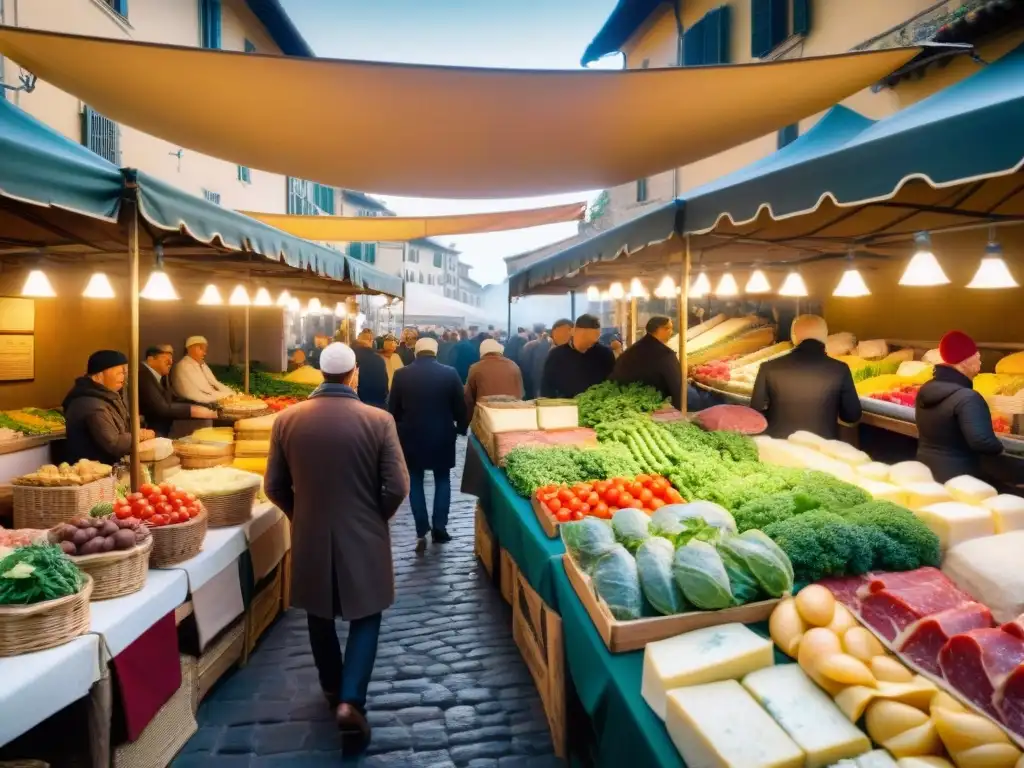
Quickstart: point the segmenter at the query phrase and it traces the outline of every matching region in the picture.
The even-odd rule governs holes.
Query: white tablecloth
[[[99,653],[99,638],[95,635],[84,635],[67,644],[45,651],[8,658],[0,659],[0,746],[4,745],[67,706],[87,695],[92,685],[100,679]]]
[[[125,597],[91,603],[91,631],[102,636],[107,652],[106,660],[117,655],[158,621],[186,601],[188,592],[188,579],[182,570],[152,570],[148,572],[146,584],[142,590]]]

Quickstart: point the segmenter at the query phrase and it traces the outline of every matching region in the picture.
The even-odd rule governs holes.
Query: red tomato
[[[583,484],[577,484],[572,487],[572,493],[576,496],[580,498],[585,498],[590,492],[590,488]]]
[[[649,503],[650,508],[654,511],[656,511],[666,504],[662,499],[658,498],[653,498]]]
[[[638,496],[638,499],[648,506],[654,496],[653,492],[648,488],[643,488]]]
[[[131,517],[131,509],[128,507],[118,507],[115,514],[118,519],[126,519]]]
[[[134,515],[140,519],[144,520],[148,520],[152,518],[155,513],[154,509],[150,506],[147,506],[139,510],[138,514]]]
[[[161,515],[153,515],[148,519],[151,526],[157,527],[161,526],[165,524]]]
[[[144,496],[148,496],[156,492],[158,487],[151,483],[144,483],[140,488],[140,493]]]
[[[641,510],[644,508],[644,504],[639,499],[635,499],[631,502],[630,506],[635,509]]]
[[[599,495],[596,491],[591,491],[585,500],[587,504],[592,507],[596,506],[601,500]]]
[[[599,502],[592,507],[591,513],[592,515],[601,519],[607,519],[611,516],[607,505],[603,502]]]
[[[623,486],[627,483],[627,479],[620,477],[614,477],[610,482],[615,485]]]
[[[145,497],[140,493],[136,492],[127,495],[126,500],[129,502],[133,502],[141,500]]]
[[[185,495],[183,491],[178,490],[174,490],[170,495],[171,499],[180,501],[184,500]]]
[[[170,483],[164,482],[159,485],[160,492],[164,494],[168,494],[174,490],[174,486]]]
[[[582,503],[579,509],[579,513],[580,512],[585,516],[589,514],[591,509],[590,505],[586,503]]]
[[[675,504],[678,503],[683,503],[684,500],[680,493],[674,488],[669,488],[666,492],[665,498],[666,502]]]
[[[644,474],[640,474],[635,477],[635,482],[645,486],[651,482],[652,478],[651,476]]]
[[[170,524],[177,524],[182,522],[181,515],[177,512],[171,512],[168,518]]]
[[[621,508],[630,506],[633,500],[633,496],[628,492],[623,492],[619,494],[618,501],[618,506]]]
[[[607,481],[598,481],[594,483],[594,490],[600,495],[604,495],[610,487],[610,483]]]
[[[644,486],[641,482],[635,481],[629,486],[629,491],[634,497],[638,497],[644,489]]]
[[[179,498],[174,498],[169,502],[174,509],[179,509],[181,508],[186,504]]]
[[[564,504],[569,503],[575,498],[571,490],[567,488],[563,488],[558,491],[558,497],[560,501]]]
[[[578,521],[583,519],[584,517],[583,513],[579,510],[576,510],[571,513],[571,519],[574,521]]]
[[[561,509],[562,505],[558,498],[554,498],[546,503],[546,507],[553,513],[557,513]]]
[[[603,495],[604,500],[611,506],[616,504],[618,501],[621,493],[619,489],[615,487],[609,487]]]
[[[569,522],[571,519],[571,513],[566,509],[562,509],[557,512],[555,516],[557,521],[561,523]]]
[[[189,503],[196,502],[196,496],[190,492],[185,492],[184,495],[185,500]]]
[[[572,512],[578,511],[584,504],[579,498],[573,498],[569,503],[569,507]]]
[[[200,510],[198,507],[190,506],[186,509],[188,509],[188,514],[191,519],[197,517],[200,512]]]
[[[667,483],[664,479],[659,477],[652,480],[648,487],[654,496],[659,498],[663,497],[665,491],[667,487]]]

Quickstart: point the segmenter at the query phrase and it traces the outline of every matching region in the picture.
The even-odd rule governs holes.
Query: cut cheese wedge
[[[890,466],[880,462],[870,462],[866,464],[859,465],[856,469],[858,474],[865,478],[881,482],[888,481],[890,473]]]
[[[949,501],[933,504],[917,510],[914,514],[938,536],[942,548],[947,549],[968,540],[995,535],[995,523],[993,514],[988,509],[955,501]]]
[[[992,511],[994,519],[995,528],[997,533],[1003,533],[1016,530],[1024,529],[1024,498],[1008,494],[1002,494],[982,501],[982,506]]]
[[[888,480],[896,485],[905,486],[912,483],[933,482],[934,478],[929,468],[921,462],[915,461],[907,461],[895,464],[891,467]]]
[[[788,441],[796,445],[799,445],[817,450],[820,450],[829,441],[816,434],[808,431],[800,430],[793,433],[788,437]]]
[[[997,622],[1002,623],[1013,621],[1024,612],[1024,569],[1020,568],[1021,557],[1024,550],[1024,531],[1014,531],[984,538],[978,538],[961,543],[947,552],[942,564],[942,572],[968,594],[979,597],[990,609]]]
[[[999,495],[994,487],[970,475],[962,475],[953,478],[946,482],[945,486],[954,500],[969,504],[977,505],[989,498]]]
[[[669,735],[687,765],[702,768],[803,768],[806,758],[802,750],[740,684],[733,679],[719,682],[676,689],[668,693],[666,725]]]
[[[891,483],[873,480],[862,477],[859,477],[856,484],[869,493],[874,499],[879,500],[888,501],[901,506],[907,506],[907,491]]]
[[[749,674],[743,679],[742,684],[800,748],[806,755],[805,767],[810,768],[824,768],[841,759],[855,757],[870,750],[871,744],[867,736],[851,723],[829,698],[797,665],[787,664],[763,669]]]
[[[952,497],[945,487],[937,482],[919,482],[903,485],[907,493],[907,505],[911,510],[916,511],[935,504],[952,501]]]
[[[666,694],[671,689],[731,679],[738,679],[751,672],[774,664],[773,641],[757,634],[743,624],[733,623],[691,631],[676,637],[650,643],[646,647],[644,654],[641,693],[645,701],[661,718],[665,719]]]

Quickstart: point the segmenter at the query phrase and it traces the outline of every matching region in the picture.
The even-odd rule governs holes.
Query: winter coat
[[[158,379],[153,370],[144,364],[139,367],[138,375],[139,397],[139,411],[146,427],[153,430],[158,436],[166,437],[170,434],[172,425],[175,420],[186,420],[191,418],[191,404],[176,401],[165,376]]]
[[[331,580],[336,584],[341,616],[348,621],[379,613],[394,603],[394,579],[389,522],[409,492],[409,478],[392,417],[384,410],[361,403],[352,389],[340,384],[323,384],[305,401],[280,412],[274,424],[264,486],[267,497],[292,521],[292,604],[321,619],[335,616]]]
[[[638,383],[653,387],[672,401],[672,405],[677,409],[681,408],[681,391],[682,379],[679,359],[677,353],[649,333],[617,357],[610,380],[621,384]]]
[[[465,434],[468,424],[462,383],[453,368],[439,364],[434,356],[424,355],[395,373],[389,401],[389,410],[394,417],[406,462],[411,471],[449,470],[455,466],[455,447],[457,434]]]
[[[398,345],[396,352],[404,365],[410,365],[415,358],[414,346],[408,346],[404,341]]]
[[[438,344],[437,361],[444,365],[452,365],[451,359],[453,350],[456,345],[456,342],[450,341],[440,341]]]
[[[458,342],[452,349],[450,360],[450,364],[457,372],[462,382],[465,383],[468,379],[469,370],[472,365],[479,361],[479,344],[475,344],[474,340],[466,339]]]
[[[379,354],[371,348],[357,345],[354,349],[358,371],[358,395],[361,402],[385,409],[389,390],[389,376],[387,364]]]
[[[547,355],[552,347],[552,340],[546,335],[540,338],[527,342],[520,354],[520,366],[524,379],[524,384],[527,399],[531,399],[539,395],[543,374],[543,370]]]
[[[528,340],[521,335],[517,334],[509,339],[505,345],[504,350],[504,356],[514,363],[520,366],[522,351]]]
[[[515,363],[499,354],[492,353],[485,356],[478,362],[471,366],[465,388],[466,415],[468,421],[472,421],[475,404],[480,398],[496,395],[506,395],[522,399],[524,394],[522,377],[519,366]]]
[[[606,381],[611,374],[615,365],[615,358],[610,348],[599,343],[595,344],[582,353],[576,350],[571,343],[550,349],[544,363],[540,392],[543,397],[562,398],[574,398],[592,386]]]
[[[796,431],[808,431],[827,439],[836,439],[838,435],[838,422],[855,423],[861,418],[862,410],[850,369],[845,363],[827,356],[824,343],[814,340],[805,340],[786,356],[761,364],[754,385],[751,407],[765,414],[768,424],[767,435],[778,438],[785,438]]]
[[[919,434],[917,459],[929,467],[938,482],[945,482],[954,477],[965,474],[977,476],[981,474],[980,457],[1001,454],[1004,446],[994,432],[989,406],[981,395],[973,389],[971,380],[952,367],[938,364],[935,368],[933,379],[922,386],[916,400],[916,422]]]
[[[114,465],[131,451],[130,414],[121,395],[84,376],[77,379],[62,403],[66,424],[66,461],[73,463],[84,458]]]

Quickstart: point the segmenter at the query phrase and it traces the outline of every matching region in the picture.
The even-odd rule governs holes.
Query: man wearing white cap
[[[306,611],[310,642],[321,685],[342,734],[344,753],[353,755],[368,746],[371,730],[365,714],[367,691],[375,660],[382,612],[394,603],[394,576],[388,523],[409,492],[409,478],[393,418],[384,410],[360,402],[357,394],[358,372],[355,353],[347,345],[335,341],[322,350],[319,363],[325,381],[304,401],[280,413],[274,423],[264,487],[267,497],[283,511],[292,522],[292,603]],[[334,624],[338,616],[350,623],[344,657]]]
[[[466,410],[468,419],[472,421],[476,403],[479,399],[490,396],[501,395],[522,398],[524,393],[522,373],[516,363],[504,356],[504,348],[497,340],[487,339],[480,344],[480,361],[475,363],[470,367],[465,389]]]
[[[211,405],[235,393],[231,388],[219,382],[205,361],[209,342],[202,336],[196,335],[187,338],[185,344],[187,354],[171,370],[171,383],[174,394],[181,400],[205,406]]]
[[[395,372],[389,399],[389,409],[395,420],[404,455],[410,472],[410,500],[417,530],[416,552],[421,555],[426,549],[426,535],[430,531],[433,543],[443,544],[451,540],[447,527],[451,493],[450,471],[455,465],[455,447],[457,434],[465,434],[468,424],[462,382],[454,368],[440,364],[437,360],[438,342],[425,336],[414,343],[415,358],[411,364]],[[433,473],[435,489],[432,518],[428,518],[423,475],[428,470]]]

